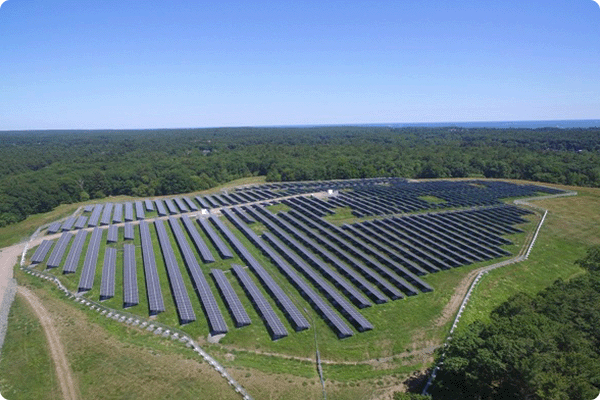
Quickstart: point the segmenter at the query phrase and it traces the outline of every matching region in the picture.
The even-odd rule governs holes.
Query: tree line
[[[534,297],[519,293],[491,312],[491,323],[473,322],[463,334],[455,335],[446,350],[446,356],[431,390],[433,399],[489,400],[494,399],[550,399],[561,400],[574,399],[589,400],[597,398],[600,390],[600,288],[600,246],[589,249],[587,256],[578,262],[588,273],[567,282],[560,280]]]
[[[485,177],[524,179],[544,182],[600,187],[600,129],[563,129],[413,128],[338,126],[305,128],[242,128],[104,131],[27,131],[0,132],[0,226],[16,223],[32,214],[50,211],[58,205],[117,195],[126,195],[146,197],[175,194],[207,189],[236,178],[263,175],[270,181],[316,180],[394,176],[413,178]]]

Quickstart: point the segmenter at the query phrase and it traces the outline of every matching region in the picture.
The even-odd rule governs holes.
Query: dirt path
[[[18,262],[20,256],[25,245],[24,243],[20,243],[9,247],[4,248],[0,250],[0,303],[1,303],[8,285],[13,276],[13,269],[14,265]]]
[[[55,366],[57,378],[59,382],[62,393],[65,400],[76,400],[78,397],[76,389],[65,353],[57,332],[50,316],[40,301],[35,294],[26,288],[18,286],[18,294],[22,295],[29,303],[35,312],[43,327]]]

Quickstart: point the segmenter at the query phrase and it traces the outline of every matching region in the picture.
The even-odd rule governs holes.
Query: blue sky
[[[574,119],[600,119],[600,8],[593,0],[417,1],[284,1],[155,1],[7,0],[0,8],[0,130],[43,129],[149,128],[278,125]]]

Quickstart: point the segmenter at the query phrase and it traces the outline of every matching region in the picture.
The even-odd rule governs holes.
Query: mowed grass
[[[56,376],[54,364],[50,356],[50,352],[44,331],[34,311],[23,297],[17,295],[12,305],[8,320],[8,326],[3,347],[0,356],[0,393],[4,398],[12,400],[27,399],[62,399],[62,394]]]
[[[577,190],[579,196],[533,201],[531,203],[549,210],[549,212],[528,260],[493,271],[485,276],[478,285],[462,318],[458,329],[463,329],[471,322],[477,320],[488,321],[490,312],[517,292],[525,292],[532,295],[549,286],[557,279],[568,280],[584,272],[581,268],[575,265],[575,261],[583,257],[590,246],[600,244],[600,189],[564,187],[564,189]]]
[[[453,316],[440,321],[440,316],[459,283],[474,269],[498,261],[498,259],[428,275],[424,278],[435,291],[361,310],[363,314],[376,328],[371,332],[357,333],[352,337],[341,341],[300,295],[265,257],[247,241],[243,235],[223,219],[227,225],[260,263],[271,272],[278,282],[311,322],[311,330],[295,333],[279,309],[264,291],[265,296],[290,332],[288,337],[272,342],[259,316],[232,274],[226,273],[254,323],[248,327],[236,329],[208,273],[211,268],[229,269],[232,263],[244,264],[238,257],[209,264],[200,263],[231,331],[217,344],[205,343],[208,326],[198,299],[193,293],[189,279],[175,242],[171,239],[198,321],[180,328],[199,340],[208,352],[237,374],[236,379],[256,393],[283,396],[274,398],[302,398],[301,393],[319,394],[315,365],[315,335],[323,359],[333,362],[324,365],[324,374],[330,388],[340,396],[327,394],[329,398],[369,398],[365,393],[373,393],[393,375],[399,378],[424,367],[426,361],[415,355],[420,349],[434,347],[442,342],[450,327]],[[600,203],[600,189],[578,189],[580,196],[536,201],[538,205],[551,209],[529,261],[494,271],[483,279],[461,321],[460,328],[472,319],[486,319],[491,309],[519,290],[534,293],[550,284],[557,278],[567,279],[581,272],[572,262],[584,255],[588,246],[599,242],[600,214],[597,210]],[[154,228],[151,227],[159,274],[168,311],[155,318],[159,321],[179,326]],[[515,244],[503,247],[515,254],[520,250],[528,233],[535,229],[539,219],[534,215],[526,217],[530,223],[519,226],[525,233],[508,236]],[[143,316],[148,314],[140,250],[138,246],[138,274],[141,304],[128,310]],[[258,380],[273,375],[284,383],[286,389],[263,388]],[[120,300],[116,297],[105,304],[118,309]],[[216,251],[199,227],[199,231],[215,255]],[[394,360],[378,363],[377,358],[395,356]],[[78,281],[78,274],[69,277],[72,288]],[[98,293],[92,291],[87,295],[97,301]],[[335,222],[350,220],[348,214]],[[365,360],[373,361],[366,364],[352,365]],[[101,269],[102,248],[97,270]],[[295,357],[303,359],[290,359],[282,357]],[[259,232],[264,228],[257,224]],[[139,247],[139,236],[135,242]]]

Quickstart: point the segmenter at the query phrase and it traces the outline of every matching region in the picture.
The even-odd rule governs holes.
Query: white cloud
[[[595,2],[600,6],[600,0],[591,0]],[[600,400],[600,396],[599,394],[599,398]]]
[[[0,7],[1,7],[3,3],[7,1],[8,0],[0,0]]]

